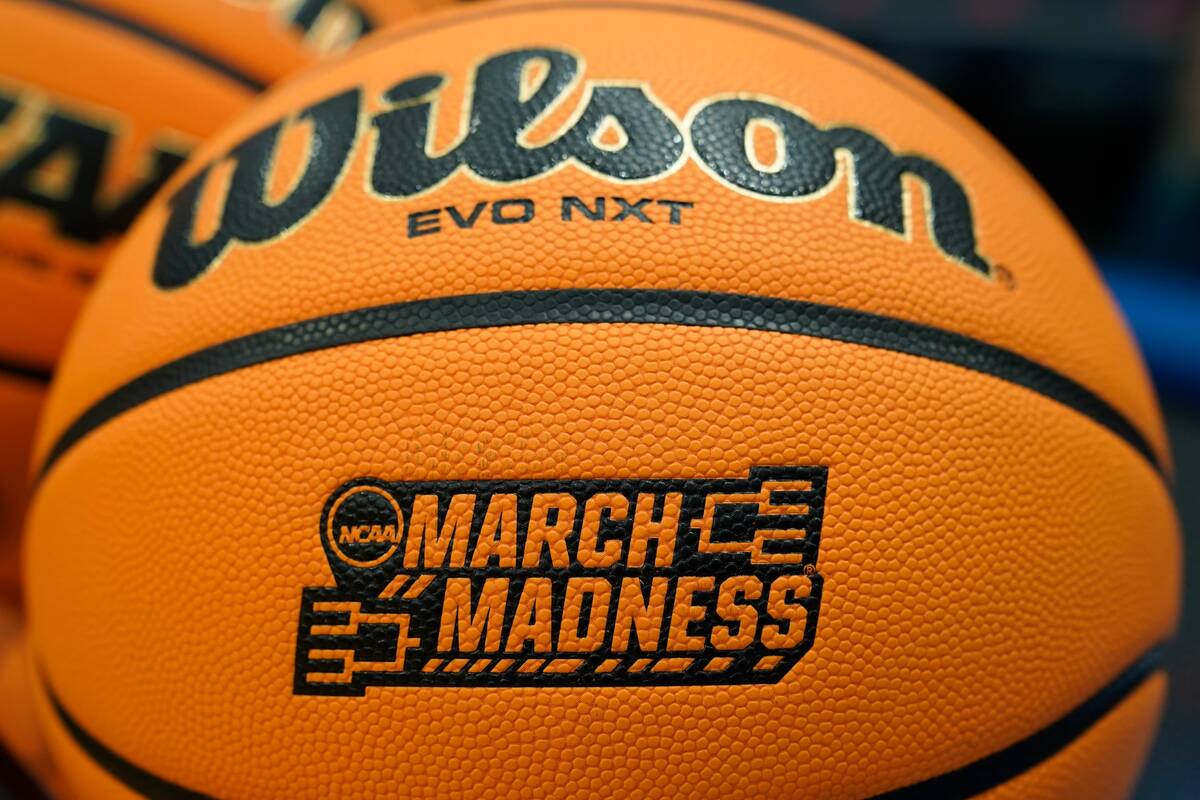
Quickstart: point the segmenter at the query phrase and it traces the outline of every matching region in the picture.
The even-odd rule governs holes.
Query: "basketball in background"
[[[18,543],[28,492],[30,446],[48,381],[73,320],[110,250],[145,204],[196,145],[276,80],[322,57],[339,54],[365,34],[437,4],[436,0],[31,0],[0,0],[0,616],[15,622],[20,593]],[[29,701],[22,636],[0,636],[0,697],[6,710],[0,721],[0,744],[41,777],[48,778],[44,755],[23,711]]]
[[[1086,252],[1043,192],[987,134],[940,96],[887,62],[824,31],[763,10],[712,2],[519,2],[467,8],[401,28],[270,93],[193,155],[120,244],[69,345],[39,432],[27,551],[30,640],[43,724],[64,779],[78,796],[624,798],[1121,797],[1131,789],[1156,726],[1167,682],[1160,657],[1178,618],[1180,553],[1163,425],[1137,351]]]
[[[24,512],[29,444],[46,385],[71,324],[104,259],[143,206],[194,147],[271,83],[324,55],[341,52],[366,33],[391,21],[407,18],[439,0],[175,0],[0,0],[0,602],[17,602],[16,536]]]
[[[0,697],[3,703],[3,711],[0,715],[0,792],[7,792],[1,796],[19,798],[39,798],[41,790],[53,792],[58,796],[58,781],[36,717],[33,666],[26,645],[26,634],[21,617],[16,610],[7,606],[0,606]]]

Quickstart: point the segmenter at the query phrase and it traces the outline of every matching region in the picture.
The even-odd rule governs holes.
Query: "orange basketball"
[[[0,606],[0,696],[3,700],[3,711],[0,715],[0,787],[4,797],[23,798],[37,798],[42,788],[55,789],[57,781],[37,718],[33,686],[36,678],[20,617],[15,610],[5,606]]]
[[[32,658],[38,669],[40,715],[64,779],[79,796],[625,798],[1120,797],[1130,790],[1154,731],[1166,686],[1160,651],[1177,622],[1181,559],[1162,422],[1137,352],[1087,254],[1041,190],[995,142],[943,98],[893,66],[828,33],[769,12],[716,3],[520,0],[418,21],[275,90],[196,153],[122,241],[71,342],[40,430],[27,559]]]
[[[30,441],[46,383],[82,301],[111,247],[192,148],[247,105],[263,88],[324,54],[341,51],[364,33],[388,21],[407,17],[439,0],[308,0],[285,3],[263,0],[0,0],[0,602],[17,602],[16,539],[24,511]]]

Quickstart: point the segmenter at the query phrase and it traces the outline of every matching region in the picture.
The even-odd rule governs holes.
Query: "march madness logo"
[[[823,579],[816,566],[827,478],[826,467],[753,467],[747,479],[539,480],[407,483],[360,479],[340,487],[327,502],[321,520],[321,539],[336,585],[303,589],[293,687],[297,694],[362,695],[369,686],[422,685],[477,685],[482,686],[773,683],[781,679],[811,647],[815,636]]]

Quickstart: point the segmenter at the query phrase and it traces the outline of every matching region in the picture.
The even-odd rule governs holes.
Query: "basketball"
[[[17,541],[26,503],[30,441],[49,377],[80,306],[109,252],[142,208],[192,149],[270,84],[324,55],[339,53],[364,34],[387,22],[415,15],[422,6],[417,0],[311,0],[283,4],[264,0],[172,0],[168,3],[122,0],[3,0],[0,4],[0,256],[0,566],[0,601],[15,604],[18,596]]]
[[[38,722],[31,686],[35,679],[20,618],[15,610],[0,605],[0,697],[4,697],[4,713],[0,715],[0,743],[0,786],[14,798],[40,797],[40,791],[56,789],[57,781]]]
[[[823,30],[762,9],[712,2],[582,0],[562,5],[516,0],[416,20],[273,89],[194,153],[121,240],[67,347],[38,432],[26,548],[27,601],[39,716],[63,782],[75,796],[624,798],[1123,797],[1131,790],[1156,728],[1167,685],[1161,650],[1178,622],[1181,556],[1163,424],[1141,358],[1088,254],[1043,191],[993,139],[940,95],[884,60]],[[210,87],[214,119],[245,99]]]

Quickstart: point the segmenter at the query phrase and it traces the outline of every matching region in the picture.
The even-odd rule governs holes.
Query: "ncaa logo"
[[[331,551],[343,562],[353,567],[368,568],[382,564],[394,555],[403,533],[403,519],[399,506],[390,494],[374,486],[360,485],[348,489],[335,500],[328,515],[325,534]]]

